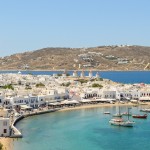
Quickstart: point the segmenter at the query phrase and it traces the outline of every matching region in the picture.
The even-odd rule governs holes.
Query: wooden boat
[[[143,114],[145,115],[132,115],[133,118],[146,119],[147,118],[147,114]]]

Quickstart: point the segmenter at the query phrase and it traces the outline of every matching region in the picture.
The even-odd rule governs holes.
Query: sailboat
[[[118,118],[112,119],[108,122],[112,125],[118,126],[129,127],[133,127],[133,126],[135,122],[134,121],[130,121],[129,118],[129,114],[128,116],[128,120],[126,121],[122,120],[124,119]],[[128,108],[128,115],[129,113],[129,109],[131,108]]]
[[[113,114],[113,117],[122,117],[122,114],[120,112],[120,105],[119,108],[119,112],[115,114]]]

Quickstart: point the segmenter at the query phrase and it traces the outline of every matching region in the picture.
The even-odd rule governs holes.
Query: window
[[[3,126],[7,126],[7,121],[4,121],[3,124]]]
[[[4,129],[4,133],[7,133],[7,129]]]

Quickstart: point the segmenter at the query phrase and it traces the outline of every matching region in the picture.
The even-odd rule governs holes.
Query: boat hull
[[[113,117],[122,117],[122,115],[120,114],[114,114]]]
[[[133,124],[135,123],[131,122],[119,122],[109,121],[110,124],[116,126],[130,127],[133,127]]]
[[[140,116],[138,115],[132,115],[133,118],[143,119],[147,119],[147,115]]]

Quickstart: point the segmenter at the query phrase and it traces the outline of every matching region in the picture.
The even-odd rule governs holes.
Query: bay
[[[110,115],[106,115],[102,113],[105,111],[110,111],[113,115],[118,109],[118,107],[106,107],[102,108],[85,109],[52,113],[39,116],[30,117],[25,119],[21,121],[17,124],[17,128],[23,132],[23,138],[14,141],[14,150],[30,150],[34,149],[39,150],[121,150],[119,149],[126,150],[126,149],[131,150],[133,149],[140,150],[150,149],[150,144],[149,140],[150,136],[150,118],[144,120],[138,119],[134,119],[130,117],[130,120],[136,121],[135,126],[130,128],[124,127],[113,126],[109,124],[109,120],[113,117]],[[132,107],[132,113],[136,114],[139,113],[140,107]],[[127,111],[127,107],[125,106],[120,108],[122,112]]]
[[[150,83],[150,71],[98,71],[100,75],[102,78],[106,78],[112,80],[116,82],[127,83]],[[26,74],[41,75],[53,75],[55,72],[55,74],[59,73],[63,73],[63,71],[22,71],[21,70],[22,74]],[[0,71],[0,73],[16,73],[19,71]],[[88,76],[89,71],[85,71],[85,75]],[[69,74],[72,75],[73,71],[68,71]],[[94,75],[98,72],[97,71],[93,71],[93,75],[96,76]],[[78,71],[78,75],[80,75],[81,71]]]

